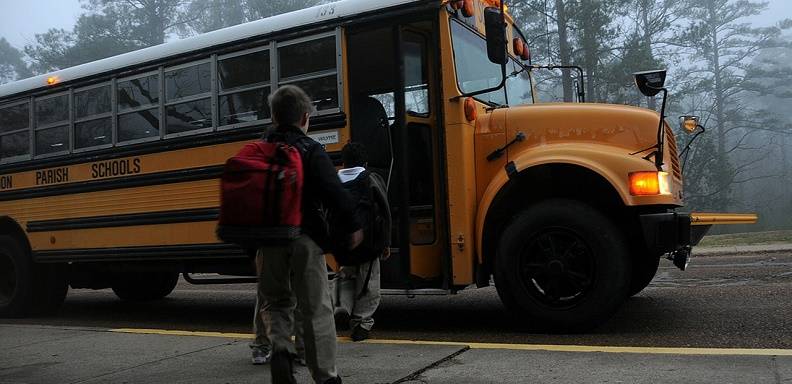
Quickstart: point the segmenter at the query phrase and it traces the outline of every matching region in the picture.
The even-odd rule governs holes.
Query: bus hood
[[[578,103],[545,103],[521,106],[500,110],[504,115],[507,140],[511,140],[520,132],[524,133],[525,140],[509,148],[511,154],[533,146],[566,143],[594,143],[624,148],[626,153],[631,153],[649,148],[656,144],[659,113],[647,109],[621,105]],[[648,151],[641,155],[647,155]]]

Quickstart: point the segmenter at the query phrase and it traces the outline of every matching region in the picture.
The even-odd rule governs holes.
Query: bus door
[[[442,221],[441,198],[438,180],[439,174],[438,108],[435,101],[437,90],[432,52],[437,51],[432,21],[392,26],[348,30],[348,54],[351,140],[364,144],[369,152],[369,169],[381,174],[387,183],[393,223],[391,257],[382,264],[382,288],[406,290],[435,289],[446,286],[444,271],[447,267],[446,231]]]

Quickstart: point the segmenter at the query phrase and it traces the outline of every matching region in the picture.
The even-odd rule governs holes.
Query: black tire
[[[33,264],[28,249],[15,238],[7,235],[0,235],[0,317],[21,317],[31,315],[52,314],[58,311],[64,300],[68,287],[66,270],[64,265],[56,264]]]
[[[518,215],[505,228],[501,236],[496,261],[495,275],[496,289],[504,304],[522,320],[526,320],[529,329],[551,332],[581,332],[593,328],[607,320],[625,300],[630,282],[631,267],[627,244],[622,234],[610,220],[592,207],[577,201],[562,199],[552,199],[536,204]]]
[[[628,296],[631,297],[639,293],[650,284],[657,272],[659,266],[660,256],[642,254],[633,259],[633,264],[631,282],[628,292]]]
[[[165,272],[130,273],[117,275],[112,284],[112,290],[121,300],[136,301],[148,301],[162,299],[171,293],[177,284],[179,275],[178,272]]]

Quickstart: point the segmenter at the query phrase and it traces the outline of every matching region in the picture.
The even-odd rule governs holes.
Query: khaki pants
[[[261,312],[273,352],[286,351],[295,356],[295,346],[291,341],[294,319],[294,312],[297,302],[299,302],[303,319],[304,340],[307,365],[315,382],[320,383],[337,376],[336,367],[336,337],[332,306],[328,289],[326,263],[321,249],[307,235],[302,235],[287,246],[263,247],[258,251],[262,258],[262,266],[259,278],[258,289],[263,300]]]
[[[261,291],[257,289],[257,295],[255,304],[253,326],[254,339],[250,346],[251,348],[260,349],[267,351],[271,351],[271,344],[266,332],[266,327],[260,314],[262,305],[264,301]],[[298,306],[294,313],[294,329],[293,334],[295,338],[295,345],[298,356],[303,359],[305,358],[305,353],[303,340],[302,323],[302,316]],[[259,252],[255,258],[256,274],[261,275],[263,257]]]
[[[344,266],[340,268],[336,281],[337,297],[337,305],[344,310],[350,315],[350,329],[359,326],[370,331],[374,324],[373,315],[378,307],[381,299],[380,292],[380,264],[379,257],[369,263],[365,263],[358,266]],[[369,271],[371,267],[371,274],[368,284],[368,290],[361,295],[364,290],[364,284]]]

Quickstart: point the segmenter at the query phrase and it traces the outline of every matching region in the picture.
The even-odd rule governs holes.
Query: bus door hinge
[[[465,243],[465,239],[463,234],[459,234],[459,235],[455,243],[456,243],[457,247],[460,252],[464,250]]]

